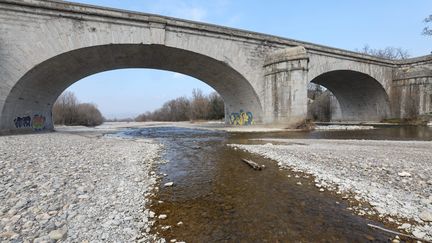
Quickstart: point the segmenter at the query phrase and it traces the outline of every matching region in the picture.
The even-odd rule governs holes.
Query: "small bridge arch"
[[[323,73],[312,79],[310,82],[320,85],[331,91],[338,101],[342,112],[342,120],[347,121],[380,121],[390,116],[390,108],[389,97],[382,84],[369,75],[361,72],[350,70],[335,70]]]

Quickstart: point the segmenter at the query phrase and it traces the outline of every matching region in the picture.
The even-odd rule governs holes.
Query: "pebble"
[[[411,177],[411,174],[405,171],[403,171],[397,174],[401,177]]]
[[[419,230],[420,229],[416,229],[411,233],[416,237],[422,239],[426,236],[426,233]]]
[[[407,223],[403,223],[402,225],[397,228],[400,229],[404,229],[402,230],[409,229],[411,226],[411,224]]]
[[[170,226],[162,226],[161,229],[165,231],[166,230],[170,229],[172,227]]]
[[[86,194],[82,195],[79,195],[78,198],[81,199],[88,199],[90,196]]]
[[[50,239],[55,240],[59,240],[63,238],[65,234],[66,233],[61,230],[54,230],[50,232],[49,235]]]
[[[166,214],[162,214],[158,216],[159,219],[163,219],[162,220],[167,218],[167,215]]]
[[[426,211],[421,212],[419,216],[420,219],[426,222],[432,222],[432,211],[428,210],[424,210]]]
[[[166,187],[170,187],[174,185],[174,182],[167,182],[169,183],[165,183],[164,186]]]

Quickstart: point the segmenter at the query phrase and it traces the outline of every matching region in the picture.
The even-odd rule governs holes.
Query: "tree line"
[[[76,125],[91,126],[95,126],[99,125],[103,123],[104,119],[101,113],[95,105],[90,103],[80,103],[73,92],[67,91],[61,94],[53,106],[53,120],[54,124],[65,125]]]
[[[224,118],[224,100],[215,92],[205,96],[202,91],[198,89],[194,89],[192,93],[192,97],[190,98],[185,97],[185,96],[170,100],[164,103],[162,107],[152,112],[148,112],[141,114],[135,118],[135,121],[179,121],[202,120],[219,120]]]
[[[147,112],[140,115],[133,119],[122,119],[121,121],[179,121],[202,120],[219,120],[224,118],[224,100],[215,92],[205,96],[202,91],[198,89],[194,89],[190,99],[185,96],[170,100],[164,103],[162,107],[152,112]],[[111,121],[104,118],[96,105],[89,103],[80,103],[73,92],[67,91],[61,94],[53,106],[53,118],[54,124],[63,125],[71,125],[96,126],[101,124],[105,121]]]

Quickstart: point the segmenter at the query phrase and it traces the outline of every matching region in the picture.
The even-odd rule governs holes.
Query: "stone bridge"
[[[150,68],[178,72],[197,78],[214,88],[225,100],[226,123],[239,124],[264,124],[288,127],[293,126],[305,120],[307,112],[307,86],[309,82],[320,84],[332,92],[340,103],[343,119],[349,121],[379,121],[385,118],[401,118],[426,114],[432,112],[432,55],[400,61],[387,60],[357,53],[279,37],[219,26],[161,16],[50,0],[1,0],[0,5],[0,133],[53,129],[52,118],[52,106],[58,96],[73,83],[89,75],[109,70],[125,68]]]

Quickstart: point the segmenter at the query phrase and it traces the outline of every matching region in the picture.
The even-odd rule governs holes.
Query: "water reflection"
[[[246,140],[244,139],[257,138],[280,138],[323,139],[358,139],[381,140],[415,140],[432,141],[432,127],[424,126],[377,126],[373,129],[363,130],[322,130],[306,131],[284,132],[262,133],[233,133],[231,137]]]

